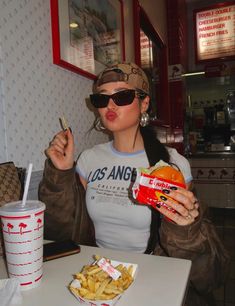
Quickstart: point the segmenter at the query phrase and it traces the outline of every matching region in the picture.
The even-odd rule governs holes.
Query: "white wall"
[[[167,36],[167,11],[166,0],[138,0],[140,5],[143,9],[158,35],[159,35],[163,42],[166,46],[168,45]],[[133,36],[134,29],[133,24],[133,5],[132,0],[123,0],[124,6],[125,28],[125,32],[126,40],[125,38],[126,52],[126,61],[132,61],[135,56],[135,50],[134,48],[135,44]],[[164,135],[164,141],[166,141],[165,137]]]
[[[105,141],[106,137],[102,133],[92,132],[88,137],[86,133],[93,123],[94,115],[86,108],[85,99],[91,91],[92,81],[88,79],[52,64],[52,53],[50,11],[50,0],[1,0],[0,9],[0,77],[1,81],[0,92],[0,162],[13,160],[17,166],[27,167],[30,161],[34,164],[34,170],[41,170],[45,159],[44,150],[52,137],[60,128],[58,118],[64,114],[72,128],[76,141],[76,155],[84,149],[97,143]],[[6,131],[4,127],[4,120],[6,125]]]
[[[76,144],[76,155],[86,148],[107,140],[106,136],[100,132],[93,131],[88,136],[87,132],[93,123],[94,115],[86,106],[85,100],[90,94],[93,81],[52,64],[52,49],[50,5],[50,0],[0,0],[0,131],[0,163],[8,161],[14,161],[16,166],[27,167],[31,161],[34,165],[29,194],[30,199],[37,198],[37,187],[41,177],[45,158],[44,151],[52,137],[60,128],[58,119],[62,114],[67,119],[74,133]],[[132,0],[123,0],[124,5],[126,61],[134,61],[133,19],[132,8]],[[165,24],[164,13],[164,0],[141,1],[143,7],[151,16],[150,20],[152,21],[160,35],[165,36],[164,31]]]
[[[133,7],[132,0],[125,0],[124,2],[123,0],[124,15],[124,19],[125,39],[125,52],[126,58],[125,56],[126,62],[133,62],[134,60],[134,45],[133,26]]]
[[[3,96],[2,89],[3,81],[2,69],[1,61],[0,64],[0,161],[5,161],[6,159],[6,139],[5,134],[6,136],[4,124],[5,123],[4,118],[4,111]],[[0,40],[0,42],[0,58],[1,60],[1,56],[2,44]]]
[[[27,167],[30,161],[34,164],[34,170],[42,170],[45,157],[43,151],[47,146],[51,138],[60,128],[58,119],[62,114],[66,117],[74,133],[76,141],[76,154],[96,143],[105,141],[106,137],[102,133],[92,132],[88,137],[86,133],[92,125],[94,115],[86,108],[85,99],[91,91],[92,81],[88,79],[52,64],[52,54],[50,8],[50,0],[1,0],[0,5],[0,78],[1,82],[0,91],[0,162],[13,160],[17,166]],[[166,37],[165,0],[156,1],[148,0],[140,2],[157,30],[162,37]],[[132,0],[124,0],[124,4],[126,61],[134,61],[133,27]]]
[[[148,16],[150,21],[154,27],[156,31],[162,39],[165,44],[167,44],[167,31],[166,8],[166,0],[139,0],[140,4]],[[132,0],[123,0],[124,12],[124,17],[125,39],[125,46],[126,62],[134,61],[134,56],[135,52],[134,48],[133,25],[133,5]]]
[[[145,11],[149,18],[149,19],[157,32],[162,39],[165,44],[167,44],[167,24],[166,13],[167,15],[166,8],[166,1],[164,0],[139,0],[139,2]]]

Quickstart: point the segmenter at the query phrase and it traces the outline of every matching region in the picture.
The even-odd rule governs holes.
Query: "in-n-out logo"
[[[11,234],[11,231],[14,227],[14,225],[8,222],[7,224],[8,234]]]
[[[22,221],[19,225],[20,231],[21,236],[23,233],[23,229],[27,228],[27,224],[23,223]]]
[[[7,234],[10,235],[15,235],[19,234],[22,235],[28,233],[29,233],[33,230],[30,230],[29,225],[29,224],[23,221],[19,221],[17,222],[13,221],[13,222],[9,220],[8,222],[2,222],[2,231]],[[43,226],[41,224],[42,222],[42,221],[36,226],[40,228],[39,229]]]
[[[37,230],[39,230],[42,226],[42,219],[38,218],[37,221]]]

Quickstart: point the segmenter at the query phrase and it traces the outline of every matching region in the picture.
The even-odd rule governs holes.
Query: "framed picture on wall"
[[[50,0],[51,6],[52,39],[53,51],[53,63],[91,79],[95,79],[96,75],[106,67],[112,64],[125,60],[124,32],[123,11],[123,5],[122,0]]]
[[[196,62],[198,63],[207,61],[230,60],[235,59],[235,0],[230,2],[223,2],[215,4],[211,6],[202,8],[200,9],[194,10],[195,44],[195,48]]]

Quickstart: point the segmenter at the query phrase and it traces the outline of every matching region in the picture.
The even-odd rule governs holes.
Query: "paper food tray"
[[[118,300],[122,297],[134,282],[137,274],[138,266],[137,264],[129,263],[122,262],[118,261],[111,260],[111,262],[112,266],[116,267],[117,266],[120,264],[128,268],[131,264],[133,267],[132,276],[134,280],[130,286],[121,294],[117,295],[114,299],[110,300],[92,300],[84,299],[86,298],[80,296],[76,290],[73,290],[73,288],[75,289],[80,287],[80,282],[78,279],[74,279],[70,284],[70,290],[72,293],[80,303],[80,304],[92,306],[112,306],[116,304]]]

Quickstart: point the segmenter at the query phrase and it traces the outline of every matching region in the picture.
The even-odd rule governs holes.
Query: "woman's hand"
[[[49,146],[45,151],[46,156],[50,159],[53,164],[57,169],[64,170],[70,169],[73,167],[74,161],[74,139],[70,129],[65,130],[67,131],[62,131],[55,135],[55,136],[50,143]]]
[[[170,207],[173,208],[176,212],[171,211],[165,207],[163,206],[158,207],[158,210],[165,216],[170,219],[177,224],[182,226],[192,224],[198,216],[199,214],[199,204],[197,199],[194,194],[190,191],[185,189],[179,188],[176,190],[167,190],[166,195],[170,197],[171,198],[164,197],[165,199],[164,200],[162,196],[162,200]]]

